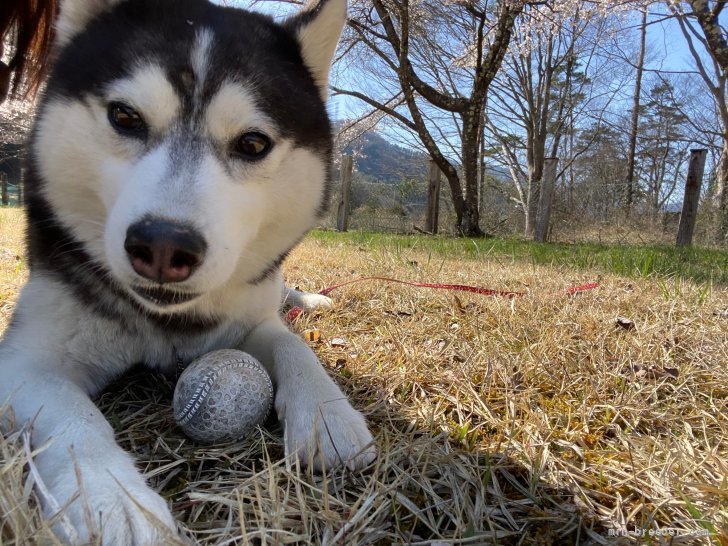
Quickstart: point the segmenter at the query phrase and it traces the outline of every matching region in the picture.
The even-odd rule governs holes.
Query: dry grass
[[[315,477],[282,459],[281,430],[273,421],[255,438],[220,448],[195,447],[174,428],[170,405],[172,386],[164,378],[137,371],[111,387],[99,400],[124,446],[133,452],[152,483],[169,501],[187,532],[202,544],[477,544],[728,544],[728,290],[676,280],[633,280],[601,275],[599,289],[570,298],[560,292],[568,286],[598,279],[597,274],[502,262],[495,255],[483,260],[434,260],[420,251],[392,251],[308,240],[288,259],[286,271],[290,285],[312,290],[364,275],[385,275],[402,279],[467,284],[529,292],[528,296],[513,300],[414,288],[373,281],[350,285],[334,292],[334,311],[300,316],[294,330],[319,329],[323,335],[313,348],[356,406],[368,416],[380,450],[378,461],[362,473],[337,472]],[[21,434],[0,441],[0,544],[48,543],[48,532],[39,520]],[[7,323],[13,294],[25,274],[3,249],[1,257],[2,321]],[[8,211],[2,211],[2,245],[16,249],[21,244],[8,233]],[[636,537],[634,529],[667,533],[671,527],[682,537]],[[634,320],[634,330],[616,326],[617,315]],[[620,539],[609,535],[609,529],[634,532]]]

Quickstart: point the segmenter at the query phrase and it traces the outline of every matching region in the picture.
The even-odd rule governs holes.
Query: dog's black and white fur
[[[329,68],[346,15],[346,0],[320,0],[279,26],[266,16],[196,0],[64,0],[57,25],[56,59],[33,133],[27,190],[30,275],[0,349],[0,404],[10,403],[18,426],[30,422],[38,472],[53,500],[45,499],[45,515],[65,505],[65,524],[57,528],[66,542],[84,541],[98,531],[107,545],[162,543],[162,528],[176,528],[166,502],[146,484],[129,455],[116,446],[112,429],[89,398],[137,362],[165,371],[216,348],[241,348],[264,363],[276,386],[275,408],[284,428],[286,451],[311,467],[369,464],[376,454],[364,418],[353,409],[306,344],[288,330],[278,314],[282,288],[281,262],[321,215],[328,200],[332,138],[325,102]],[[301,293],[288,292],[296,303],[311,304]]]

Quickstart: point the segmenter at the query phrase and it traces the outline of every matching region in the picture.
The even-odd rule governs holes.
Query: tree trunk
[[[465,200],[463,196],[460,179],[456,170],[450,165],[450,169],[442,171],[447,181],[450,189],[451,197],[454,210],[456,217],[456,231],[459,231],[459,227],[461,223],[465,208]],[[442,170],[442,164],[438,162],[438,164]]]
[[[479,224],[478,195],[478,152],[480,125],[482,110],[474,104],[462,114],[463,125],[462,140],[462,157],[463,179],[465,190],[464,207],[462,216],[459,222],[459,229],[460,235],[470,237],[479,237],[484,235]]]
[[[482,219],[485,213],[486,179],[485,143],[486,141],[484,131],[486,118],[485,107],[483,110],[483,117],[479,131],[479,156],[478,160],[479,170],[479,178],[478,182],[479,188],[478,206],[479,216]]]
[[[703,0],[689,0],[689,3],[705,35],[705,39],[707,43],[707,48],[724,72],[728,73],[728,44],[725,37],[725,32],[721,27],[719,19],[722,9],[721,4],[725,5],[725,0],[718,0],[717,6],[711,8],[710,2]]]
[[[466,202],[465,208],[460,225],[460,235],[464,237],[481,237],[485,235],[479,225],[479,217],[477,203]]]
[[[641,86],[646,46],[647,9],[643,8],[640,32],[640,51],[638,56],[636,77],[633,98],[633,105],[631,115],[631,125],[629,139],[629,147],[627,165],[627,172],[625,184],[625,192],[624,205],[626,213],[629,215],[634,201],[634,176],[637,138],[639,119],[639,113],[641,93]]]
[[[427,201],[427,213],[425,227],[425,231],[436,235],[438,231],[439,205],[439,201],[441,174],[439,167],[433,160],[430,160],[429,171],[428,196]]]
[[[553,157],[544,160],[545,166],[542,180],[536,224],[534,240],[541,243],[546,242],[550,220],[552,201],[557,173],[558,159]]]
[[[532,137],[532,143],[528,152],[528,188],[526,214],[526,220],[525,235],[530,237],[534,236],[540,196],[540,187],[543,174],[543,170],[545,155],[545,146],[546,134]]]
[[[724,137],[723,149],[717,172],[715,199],[717,219],[716,232],[715,238],[717,243],[722,244],[728,243],[728,138]]]

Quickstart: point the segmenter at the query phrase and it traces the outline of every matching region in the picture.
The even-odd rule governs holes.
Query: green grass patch
[[[469,239],[439,236],[397,235],[358,231],[342,233],[332,231],[316,230],[309,236],[323,243],[357,245],[372,250],[384,250],[396,253],[413,250],[448,258],[478,259],[505,262],[525,261],[537,265],[563,266],[578,269],[598,270],[626,277],[645,278],[651,277],[662,278],[680,277],[699,283],[710,283],[718,285],[728,285],[728,251],[695,247],[678,248],[665,245],[651,245],[645,246],[587,243],[577,244],[555,243],[540,244],[516,238]]]

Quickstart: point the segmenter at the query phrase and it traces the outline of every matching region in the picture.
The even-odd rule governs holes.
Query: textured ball
[[[231,349],[214,351],[203,355],[191,363],[179,377],[173,396],[174,417],[179,427],[192,439],[206,443],[214,443],[242,439],[258,425],[264,422],[272,406],[273,400],[273,387],[270,377],[259,361],[245,352]]]

